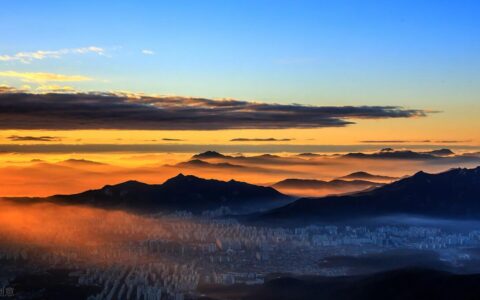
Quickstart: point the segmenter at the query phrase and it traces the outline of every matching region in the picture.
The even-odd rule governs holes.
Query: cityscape
[[[76,213],[69,208],[59,208],[64,210],[55,221],[38,219],[50,230],[21,236],[22,232],[17,230],[13,233],[2,232],[2,246],[0,250],[2,290],[12,286],[22,286],[22,274],[41,273],[57,269],[69,279],[68,288],[91,299],[200,299],[215,286],[260,285],[273,274],[332,276],[345,276],[377,271],[394,266],[398,268],[421,261],[425,267],[436,267],[463,272],[478,271],[480,256],[480,230],[456,230],[428,225],[378,225],[370,224],[366,226],[334,225],[311,225],[303,227],[272,227],[245,225],[232,218],[201,216],[197,217],[188,212],[178,211],[172,214],[139,216],[122,212],[107,213],[93,209],[82,208]],[[86,235],[99,238],[84,243],[79,241]],[[391,265],[382,266],[382,260],[374,261],[372,257],[382,258]],[[36,292],[25,293],[23,297],[34,297]],[[33,209],[48,209],[48,206]],[[357,259],[357,263],[348,262]]]

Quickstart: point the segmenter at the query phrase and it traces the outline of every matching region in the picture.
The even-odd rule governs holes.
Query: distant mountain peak
[[[68,159],[61,162],[63,163],[72,164],[76,164],[93,165],[104,165],[104,163],[94,161],[90,160],[82,159],[78,159],[70,158],[72,159]]]
[[[130,180],[123,182],[113,185],[106,185],[101,189],[114,188],[131,188],[143,186],[147,186],[148,184],[139,181],[133,180]]]
[[[396,151],[392,149],[382,149],[381,151],[372,153],[364,153],[360,152],[354,153],[348,153],[342,156],[346,158],[369,159],[406,159],[419,160],[440,159],[440,155],[436,155],[431,153],[423,152],[417,152],[409,150],[400,150]]]
[[[441,148],[443,149],[434,150],[426,152],[424,153],[438,156],[448,156],[456,154],[451,150],[447,148]]]
[[[354,172],[346,176],[371,176],[373,175],[369,173],[364,171],[356,171],[358,172]]]
[[[342,196],[318,198],[304,198],[286,206],[272,211],[265,215],[269,218],[282,218],[303,219],[307,218],[321,220],[337,220],[394,215],[410,215],[449,218],[476,219],[480,218],[480,202],[477,197],[480,193],[480,167],[472,169],[459,168],[436,174],[431,174],[421,171],[410,177],[383,186],[370,191]]]
[[[363,180],[371,180],[376,181],[374,180],[387,181],[392,181],[398,179],[395,177],[393,177],[381,175],[372,174],[364,171],[358,171],[349,174],[345,176],[340,177],[340,179],[344,179]]]
[[[198,154],[193,155],[192,158],[193,159],[200,159],[217,158],[222,158],[226,157],[226,156],[218,152],[209,150]]]
[[[187,167],[185,168],[192,167],[213,168],[226,168],[230,169],[233,168],[237,169],[242,168],[246,168],[243,166],[224,162],[220,163],[212,163],[196,158],[185,162],[181,162],[175,165],[175,166],[180,167]]]
[[[207,180],[195,176],[193,175],[184,175],[183,173],[179,173],[179,174],[166,180],[163,184],[164,185],[168,185],[174,183],[183,183],[188,181],[197,180],[202,181]]]
[[[288,203],[294,199],[281,193],[270,187],[259,186],[233,180],[227,181],[200,178],[192,175],[179,174],[167,180],[162,184],[147,184],[133,180],[114,185],[107,185],[100,189],[86,191],[78,194],[68,195],[55,195],[51,197],[37,199],[41,201],[51,201],[69,204],[80,204],[106,208],[124,209],[147,213],[168,212],[179,210],[185,210],[198,213],[208,210],[213,210],[223,207],[227,207],[236,212],[252,212],[277,207]]]
[[[321,156],[320,154],[308,152],[304,152],[306,153],[301,153],[297,154],[297,156],[304,157],[316,157]]]

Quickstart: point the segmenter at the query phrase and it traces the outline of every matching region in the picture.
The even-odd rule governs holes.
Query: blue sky
[[[5,1],[0,12],[0,55],[47,50],[70,49],[92,46],[104,48],[106,54],[66,55],[56,59],[46,59],[24,63],[16,61],[0,62],[0,70],[12,70],[20,72],[44,72],[90,76],[91,81],[68,84],[77,88],[89,90],[126,90],[152,93],[248,99],[255,99],[270,102],[297,102],[309,104],[363,105],[386,104],[445,109],[457,105],[477,105],[480,88],[480,3],[474,1],[67,1]],[[0,83],[21,84],[10,78],[0,79]],[[154,51],[153,55],[142,54],[142,50]]]

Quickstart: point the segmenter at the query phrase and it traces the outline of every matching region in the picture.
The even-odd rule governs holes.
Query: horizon
[[[313,1],[262,3],[247,0],[241,4],[214,2],[200,4],[190,1],[175,4],[148,2],[138,5],[126,2],[89,2],[62,4],[52,1],[47,9],[36,3],[23,4],[13,3],[5,4],[0,23],[5,28],[9,28],[0,47],[0,67],[1,101],[6,103],[11,115],[2,115],[0,144],[142,144],[233,145],[274,143],[281,145],[361,145],[390,144],[404,147],[434,144],[450,146],[480,147],[479,95],[479,40],[474,33],[479,21],[473,16],[479,4],[465,0],[462,5],[445,2],[405,3],[382,3],[346,1],[340,4]],[[40,108],[53,110],[41,120],[34,112],[27,112],[20,93],[34,94]],[[120,105],[134,114],[142,111],[153,119],[148,122],[121,115]],[[56,101],[68,102],[59,107],[46,98],[45,93],[57,93]],[[93,24],[78,16],[87,10],[92,14]],[[97,92],[88,96],[90,107],[77,93]],[[155,107],[169,114],[170,123],[161,122],[164,117]],[[74,112],[78,109],[85,109],[83,118]],[[247,110],[252,121],[246,121],[243,110]],[[27,31],[34,22],[37,29],[33,32]],[[105,111],[104,117],[94,112],[90,110]],[[108,100],[98,94],[111,93]],[[287,120],[283,111],[288,110],[291,115]],[[111,121],[105,124],[98,118],[107,118]],[[58,24],[64,24],[64,30],[58,30]],[[21,16],[30,22],[19,22]],[[164,17],[155,18],[155,11]],[[182,123],[188,116],[192,121]]]

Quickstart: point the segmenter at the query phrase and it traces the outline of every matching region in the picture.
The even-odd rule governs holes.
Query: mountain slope
[[[218,158],[222,158],[229,157],[215,151],[206,151],[201,153],[193,155],[192,158],[193,159],[209,159]]]
[[[36,201],[47,201],[68,204],[79,204],[105,208],[127,209],[142,212],[149,212],[185,210],[197,213],[222,207],[228,207],[234,211],[247,212],[281,206],[289,202],[291,198],[269,187],[258,186],[232,180],[227,182],[215,180],[208,180],[189,175],[180,174],[159,185],[151,185],[135,181],[129,181],[115,185],[109,185],[97,190],[90,190],[82,193],[70,195],[56,195],[46,198],[37,198]]]
[[[382,185],[381,183],[363,180],[342,180],[338,179],[330,181],[326,181],[311,179],[296,179],[292,178],[283,180],[272,185],[272,187],[284,193],[289,194],[303,196],[308,196],[312,195],[316,197],[323,195],[356,192],[369,189],[374,187],[378,187]]]
[[[384,150],[379,152],[373,153],[349,153],[342,156],[345,158],[368,159],[394,159],[417,160],[427,160],[440,158],[433,154],[428,153],[416,152],[410,150],[392,151],[386,151]]]
[[[246,167],[241,165],[237,165],[229,163],[211,163],[198,159],[195,159],[184,162],[176,163],[175,167],[188,168],[206,168],[217,169],[215,168],[224,169],[245,169]]]
[[[339,179],[354,180],[358,180],[377,181],[392,181],[397,179],[396,177],[392,177],[388,176],[378,175],[367,173],[368,172],[358,171],[360,172],[355,172],[347,175],[345,176],[339,177]]]
[[[480,167],[473,169],[455,169],[439,174],[429,174],[420,172],[411,177],[389,184],[371,191],[343,196],[334,196],[322,198],[306,198],[300,199],[288,205],[268,212],[260,217],[264,219],[296,219],[337,220],[397,214],[409,214],[438,217],[467,218],[471,219],[480,217]]]

